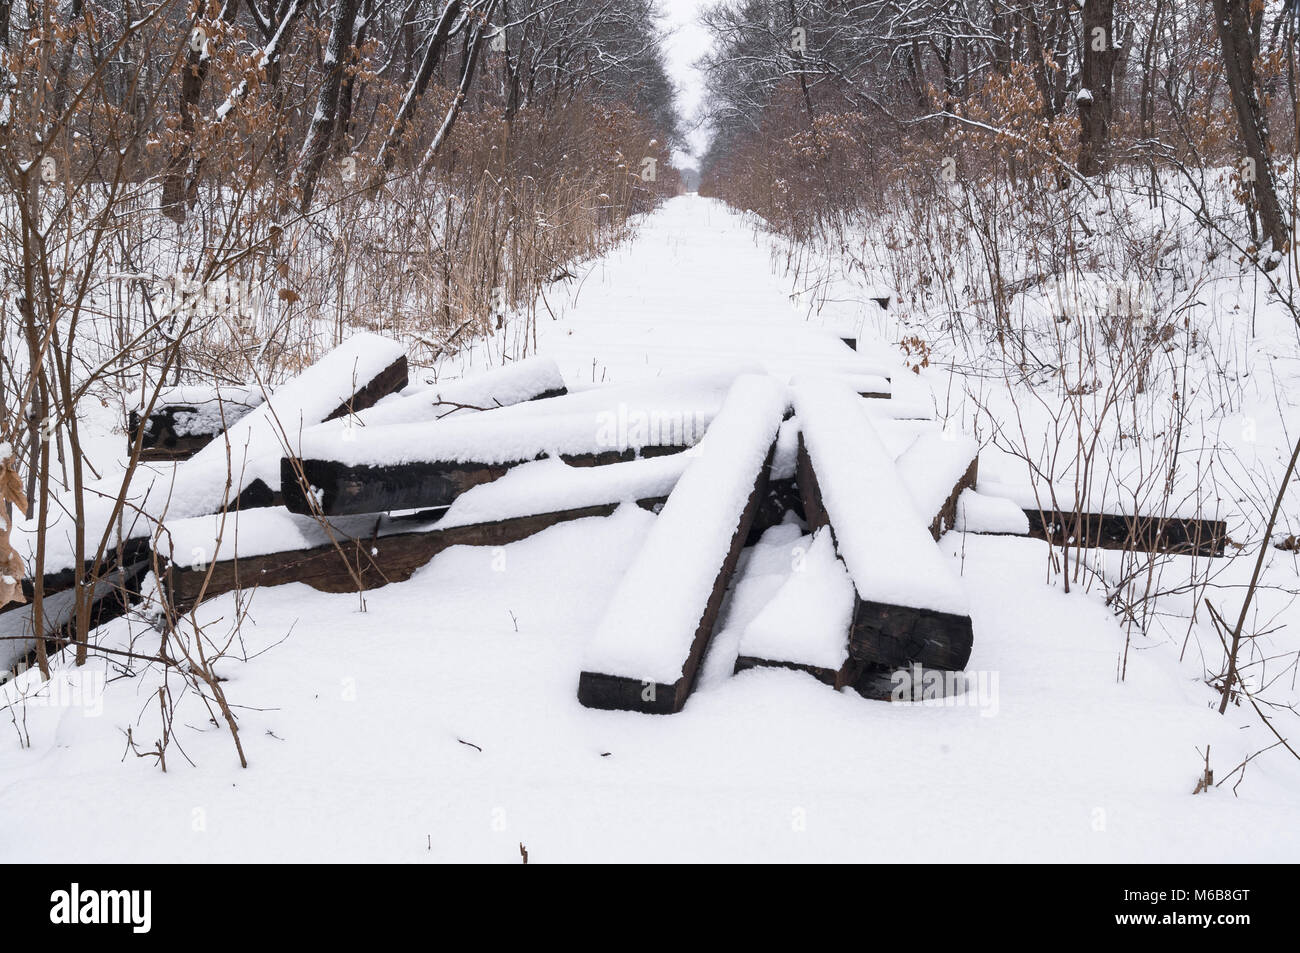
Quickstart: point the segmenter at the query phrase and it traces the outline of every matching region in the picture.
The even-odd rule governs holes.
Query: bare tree
[[[1245,156],[1246,179],[1251,182],[1256,207],[1265,239],[1271,243],[1271,255],[1264,258],[1264,267],[1270,270],[1278,264],[1289,240],[1289,229],[1278,194],[1270,147],[1268,124],[1260,100],[1255,60],[1258,53],[1262,21],[1260,16],[1252,14],[1250,0],[1214,0],[1215,21],[1222,52],[1223,64]]]

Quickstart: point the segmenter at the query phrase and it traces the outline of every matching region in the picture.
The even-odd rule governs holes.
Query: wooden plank
[[[363,383],[353,394],[321,420],[328,421],[365,410],[375,405],[378,401],[407,387],[409,380],[409,370],[406,355],[402,355],[368,381]]]
[[[894,667],[917,663],[925,667],[946,670],[962,670],[969,659],[973,644],[972,624],[968,616],[860,600],[855,605],[854,619],[850,637],[850,652],[854,659],[865,663]]]
[[[136,439],[141,438],[140,459],[154,461],[178,461],[188,459],[261,404],[260,394],[252,404],[243,394],[249,388],[243,388],[228,399],[219,398],[221,388],[212,388],[213,396],[209,401],[172,401],[159,405],[145,418],[138,409],[130,412],[127,426],[128,452],[134,449]],[[327,421],[370,408],[382,399],[405,388],[409,382],[409,371],[406,357],[402,356],[365,383],[321,420]]]
[[[123,615],[139,602],[141,585],[152,566],[150,559],[140,559],[134,562],[102,572],[91,588],[89,611],[89,628],[93,629]],[[0,671],[11,670],[17,664],[35,665],[35,639],[31,624],[31,604],[16,605],[15,611],[0,614]],[[75,637],[75,592],[70,584],[62,590],[44,595],[42,627],[49,651],[53,653]]]
[[[127,431],[128,453],[133,452],[138,438],[141,446],[139,459],[150,461],[177,461],[187,459],[210,442],[221,431],[197,432],[182,432],[176,417],[196,412],[197,408],[192,405],[168,405],[154,410],[147,418],[147,426],[142,438],[139,433],[143,421],[138,410],[130,411]]]
[[[426,461],[380,466],[348,465],[329,460],[311,459],[299,461],[284,457],[281,462],[281,483],[284,505],[292,512],[309,515],[318,512],[331,516],[441,507],[450,505],[461,494],[474,487],[495,481],[512,468],[542,457],[499,463]],[[575,454],[561,454],[561,459],[573,466],[603,466],[636,459],[678,453],[688,448],[684,445],[642,447],[639,453],[634,449],[597,451]],[[315,500],[308,499],[296,469],[300,464],[307,485],[315,490]]]
[[[978,455],[971,461],[936,514],[929,527],[932,536],[937,542],[944,533],[953,528],[956,522],[958,500],[963,490],[974,488],[978,478]]]
[[[974,440],[963,434],[922,433],[897,459],[896,466],[899,477],[912,495],[923,517],[933,516],[929,523],[929,531],[936,542],[956,524],[958,499],[963,490],[974,488],[978,475],[979,446]]]
[[[405,580],[441,552],[453,546],[499,546],[520,540],[560,523],[590,517],[611,515],[621,503],[609,503],[503,520],[441,529],[436,526],[414,531],[399,531],[400,521],[392,521],[383,533],[353,537],[338,532],[339,546],[327,543],[304,549],[216,561],[206,568],[183,568],[169,564],[163,574],[163,585],[173,610],[185,613],[199,601],[234,591],[299,582],[319,591],[339,593],[365,591]],[[651,511],[665,502],[663,497],[638,500],[638,505]]]
[[[961,669],[967,663],[973,644],[973,632],[970,617],[922,608],[886,604],[864,599],[859,594],[855,599],[853,621],[849,635],[850,656],[859,662],[890,667],[899,667],[916,662],[926,667]],[[817,475],[801,433],[797,462],[797,480],[801,491],[806,519],[811,531],[827,525],[837,532],[827,513]],[[880,545],[887,546],[888,540],[880,540]]]
[[[599,465],[685,449],[701,441],[734,379],[724,373],[683,378],[672,387],[659,380],[605,386],[533,402],[456,415],[446,420],[403,420],[405,413],[383,413],[389,404],[360,419],[391,421],[346,431],[334,424],[305,429],[291,453],[304,463],[304,487],[298,487],[297,467],[277,467],[287,507],[302,513],[323,505],[325,516],[445,506],[468,487],[498,479],[507,469],[554,454],[575,465]],[[320,502],[306,499],[305,489],[312,489]]]
[[[752,524],[766,495],[768,478],[775,443],[755,478],[753,486],[732,536],[727,554],[719,567],[697,625],[689,653],[683,664],[681,676],[671,684],[647,681],[593,671],[582,671],[579,678],[578,701],[586,707],[609,710],[624,710],[655,714],[679,713],[695,686],[701,662],[710,643],[720,610]]]
[[[806,673],[823,683],[837,690],[855,685],[858,674],[863,665],[850,657],[841,668],[837,670],[800,663],[758,658],[741,655],[737,657],[734,669],[736,674],[746,670],[762,668],[782,668]]]
[[[140,460],[173,461],[186,459],[205,446],[216,436],[260,405],[265,399],[255,385],[214,386],[198,385],[180,385],[159,390],[152,410],[146,417],[141,407],[130,410],[126,428],[128,454],[133,452],[137,438],[141,443]]]
[[[1029,536],[1061,546],[1080,537],[1087,547],[1215,557],[1223,557],[1227,534],[1226,521],[1195,518],[1171,518],[1090,513],[1076,513],[1053,510],[1023,509],[1029,521]]]
[[[70,589],[75,585],[79,575],[84,577],[94,571],[102,577],[122,566],[128,566],[150,559],[150,540],[146,537],[128,539],[119,547],[110,548],[96,570],[95,560],[86,560],[80,575],[70,567],[44,574],[43,581],[43,593],[48,596]],[[29,603],[34,597],[34,580],[25,577],[21,582],[24,595]],[[20,608],[27,603],[12,603],[0,609],[0,614]]]

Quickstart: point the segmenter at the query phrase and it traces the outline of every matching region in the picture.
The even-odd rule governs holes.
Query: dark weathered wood
[[[800,493],[794,477],[779,479],[769,478],[767,490],[763,498],[746,542],[746,546],[753,546],[768,529],[781,523],[788,512],[792,512],[800,519],[804,518]]]
[[[141,600],[141,586],[153,563],[148,558],[139,559],[102,571],[91,588],[88,619],[89,630],[123,615]],[[42,628],[50,655],[76,637],[76,597],[70,582],[62,589],[44,594]],[[7,641],[25,636],[30,625],[30,603],[12,606],[17,611],[0,616],[0,637]],[[34,631],[33,646],[27,656],[26,665],[35,665]],[[9,645],[0,645],[0,654],[8,654]]]
[[[155,461],[178,461],[188,459],[239,420],[257,408],[232,397],[221,405],[225,423],[214,420],[210,430],[196,431],[189,425],[185,434],[179,433],[178,415],[198,413],[201,407],[196,404],[173,403],[157,406],[146,418],[137,410],[130,411],[127,428],[128,452],[133,450],[137,437],[141,437],[140,459]],[[401,357],[363,385],[355,393],[323,419],[330,420],[369,408],[385,397],[406,387],[409,382],[409,372],[406,356]]]
[[[611,515],[621,504],[611,503],[486,523],[408,532],[390,532],[362,537],[349,537],[336,531],[338,546],[328,543],[306,549],[217,561],[203,569],[168,566],[162,576],[169,601],[176,611],[186,612],[198,602],[232,591],[300,582],[322,592],[362,592],[407,579],[439,553],[455,545],[498,546],[518,541],[559,523],[589,517]],[[638,501],[638,505],[651,510],[663,503],[664,497]]]
[[[324,418],[325,421],[331,420],[364,410],[374,405],[383,398],[404,389],[410,383],[407,357],[403,355],[362,386],[350,397]]]
[[[306,483],[317,491],[317,504],[324,515],[342,515],[385,512],[392,510],[446,507],[470,488],[497,480],[513,467],[542,458],[535,458],[494,464],[423,461],[386,466],[349,465],[327,460],[306,459],[300,462]],[[281,462],[281,485],[285,507],[292,512],[310,515],[316,512],[305,493],[293,459],[283,458]],[[574,466],[597,466],[629,461],[638,458],[637,450],[628,449],[560,456],[563,461]],[[685,446],[648,447],[641,449],[640,456],[654,456],[683,451]]]
[[[859,668],[850,686],[864,698],[880,701],[898,701],[913,700],[899,697],[896,688],[895,676],[900,667],[863,664],[859,664]]]
[[[572,466],[583,467],[602,466],[639,459],[671,455],[682,452],[690,448],[684,444],[665,444],[663,445],[647,445],[640,448],[628,448],[620,451],[614,450],[575,454],[560,454],[560,459]]]
[[[848,686],[854,685],[863,666],[851,657],[838,669],[831,669],[795,662],[773,660],[747,656],[739,656],[735,662],[734,673],[757,668],[782,668],[807,673],[822,683],[838,690]]]
[[[176,414],[197,412],[197,407],[190,405],[169,405],[156,410],[143,420],[138,410],[130,411],[127,431],[128,453],[133,451],[137,440],[141,442],[140,459],[150,461],[173,461],[187,459],[210,442],[219,431],[177,434]],[[148,424],[141,438],[140,429],[146,419]]]
[[[225,420],[213,419],[207,429],[199,430],[191,420],[182,425],[178,417],[187,414],[199,414],[202,409],[201,404],[171,403],[155,406],[150,414],[143,416],[138,408],[130,411],[127,424],[127,454],[134,451],[136,440],[140,440],[140,459],[152,461],[177,461],[187,459],[208,444],[219,434],[256,408],[237,397],[221,402],[221,412]]]
[[[761,667],[785,668],[806,673],[836,690],[850,688],[866,699],[880,701],[909,701],[918,699],[900,697],[895,675],[900,670],[895,667],[875,665],[860,662],[850,657],[837,671],[798,663],[772,661],[741,656],[736,660],[735,673]]]
[[[829,520],[823,505],[820,486],[801,434],[799,437],[796,461],[796,474],[795,481],[800,493],[804,518],[810,532],[815,533],[817,529],[829,525]]]
[[[853,620],[849,631],[849,650],[852,658],[866,664],[894,667],[915,663],[938,669],[962,669],[968,661],[973,644],[973,630],[969,617],[910,607],[890,605],[864,600],[855,592]],[[836,532],[826,513],[815,471],[801,435],[797,460],[797,479],[802,495],[806,520],[811,532],[830,524],[833,536]]]
[[[1085,547],[1218,557],[1223,555],[1227,536],[1226,524],[1223,520],[1169,518],[1047,511],[1024,509],[1029,521],[1029,536],[1059,545],[1081,538]]]
[[[696,684],[700,666],[711,640],[721,607],[753,522],[766,494],[771,462],[775,449],[774,444],[756,475],[754,484],[732,536],[730,547],[714,579],[710,595],[701,610],[701,615],[688,656],[683,665],[682,676],[673,684],[651,683],[625,677],[585,671],[579,676],[578,701],[586,707],[610,710],[627,710],[653,714],[670,714],[680,711]]]
[[[43,593],[48,596],[70,589],[75,585],[79,575],[83,577],[93,572],[102,577],[122,566],[130,566],[150,559],[151,539],[145,536],[125,540],[120,546],[109,549],[96,569],[93,559],[85,561],[83,571],[79,574],[70,567],[43,575]],[[25,577],[21,582],[23,592],[28,604],[34,597],[34,580]],[[20,608],[27,603],[12,603],[0,609],[0,613]]]
[[[375,513],[393,510],[448,506],[467,489],[501,478],[514,464],[467,464],[444,462],[423,462],[381,466],[352,466],[325,460],[310,459],[299,461],[286,457],[281,460],[281,487],[285,506],[291,512],[310,515],[318,511],[327,515]],[[315,500],[309,499],[303,487],[303,481],[317,492]]]
[[[964,489],[974,489],[978,478],[978,455],[972,461],[947,498],[930,524],[929,531],[937,543],[941,536],[955,525],[958,498]]]
[[[973,632],[970,617],[935,611],[859,600],[855,601],[854,616],[849,638],[850,654],[860,662],[895,667],[916,663],[925,667],[946,670],[959,670],[964,668],[970,656],[973,644]]]

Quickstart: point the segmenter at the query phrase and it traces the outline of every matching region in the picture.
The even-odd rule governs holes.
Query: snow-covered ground
[[[656,517],[626,506],[613,516],[566,523],[500,549],[457,547],[442,554],[408,580],[359,596],[322,594],[297,584],[257,591],[247,605],[223,595],[196,610],[210,638],[220,640],[247,610],[227,659],[218,665],[250,766],[242,770],[222,719],[193,692],[178,696],[165,772],[128,748],[126,730],[141,753],[162,736],[157,693],[161,676],[137,661],[131,672],[97,657],[48,703],[37,697],[0,715],[0,858],[14,860],[339,861],[519,861],[522,842],[531,861],[953,861],[962,860],[1293,860],[1300,856],[1300,766],[1283,755],[1252,761],[1236,796],[1228,785],[1192,797],[1206,744],[1219,776],[1274,740],[1245,706],[1219,717],[1199,659],[1162,636],[1136,637],[1119,680],[1126,635],[1098,594],[1046,583],[1046,544],[1025,539],[949,534],[943,540],[974,622],[975,641],[966,693],[940,706],[875,703],[789,670],[731,671],[742,635],[810,545],[800,526],[777,526],[747,552],[696,692],[677,716],[590,711],[577,704],[576,687],[585,649]],[[539,346],[573,382],[626,381],[722,365],[757,366],[783,377],[888,367],[899,398],[925,400],[944,377],[906,374],[895,339],[861,340],[856,355],[839,341],[871,323],[806,321],[770,250],[743,218],[712,201],[685,195],[648,218],[635,238],[595,265],[541,321]],[[96,632],[100,645],[148,652],[159,638],[146,620],[129,616]],[[11,694],[35,683],[29,674],[0,690]]]

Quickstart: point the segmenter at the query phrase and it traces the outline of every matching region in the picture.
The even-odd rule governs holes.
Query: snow
[[[222,402],[239,407],[254,407],[260,405],[264,399],[260,386],[254,384],[236,385],[225,384],[217,385],[200,385],[187,384],[160,388],[154,404],[155,410],[172,405],[197,405]],[[139,391],[135,397],[135,409],[143,411],[152,395],[152,391]]]
[[[173,408],[173,426],[178,436],[218,434],[262,403],[265,398],[258,385],[224,385],[218,386],[182,385],[161,389],[153,403],[154,412],[167,408]],[[137,395],[135,407],[142,414],[153,393],[142,392]],[[194,410],[175,410],[180,407],[188,407]],[[152,423],[146,420],[146,428]]]
[[[657,212],[637,241],[622,246],[594,264],[570,300],[550,304],[557,320],[541,322],[537,330],[540,352],[555,358],[567,380],[623,381],[718,368],[719,364],[754,363],[786,384],[798,374],[888,375],[897,364],[896,349],[879,347],[861,339],[856,353],[839,340],[845,325],[861,326],[860,316],[847,321],[802,310],[773,268],[770,251],[738,225],[737,216],[716,202],[686,196]]]
[[[793,479],[796,473],[798,448],[799,426],[796,416],[783,421],[779,429],[770,474],[771,479],[776,480]]]
[[[1004,498],[985,495],[970,489],[964,489],[958,498],[955,524],[953,528],[958,532],[969,533],[991,533],[1024,535],[1029,532],[1029,520],[1024,510],[1012,502]]]
[[[920,435],[896,460],[897,475],[910,494],[918,512],[929,520],[933,520],[978,455],[979,447],[976,441],[967,435],[951,432],[931,432]]]
[[[1135,499],[1108,482],[1082,493],[1072,485],[1054,485],[1041,481],[1031,483],[1027,481],[1011,482],[980,477],[976,488],[981,494],[1006,499],[1026,510],[1051,509],[1054,500],[1063,512],[1073,511],[1076,507],[1083,512],[1123,516],[1161,516],[1171,518],[1219,518],[1215,513],[1204,513],[1195,498],[1189,495],[1163,499],[1152,489],[1142,493]]]
[[[761,469],[765,464],[787,406],[785,388],[766,376],[747,375],[737,380],[692,462],[680,478],[631,568],[620,582],[584,656],[583,670],[666,684],[679,680],[705,608]]]
[[[575,467],[553,458],[528,463],[512,469],[495,481],[472,488],[454,501],[437,525],[441,528],[498,521],[518,517],[623,502],[632,502],[669,496],[685,469],[699,456],[699,447],[684,452],[595,467]]]
[[[894,461],[861,406],[861,400],[846,384],[829,381],[806,384],[794,392],[795,409],[839,551],[863,600],[964,615],[968,608],[951,565],[939,552],[927,529],[933,516],[922,516],[895,468]]]
[[[162,736],[156,694],[164,679],[157,666],[112,664],[92,649],[77,706],[42,698],[74,675],[64,656],[55,656],[56,680],[42,688],[33,670],[0,688],[0,708],[26,691],[0,746],[0,817],[27,818],[35,804],[58,824],[10,823],[4,835],[8,862],[518,862],[521,841],[534,862],[850,862],[940,857],[950,862],[1221,862],[1225,847],[1241,862],[1290,862],[1300,855],[1300,771],[1279,748],[1250,761],[1244,781],[1189,796],[1209,745],[1217,779],[1276,740],[1245,705],[1219,716],[1179,603],[1159,602],[1169,628],[1128,632],[1105,602],[1106,590],[1046,581],[1050,547],[1029,538],[947,534],[937,547],[954,568],[977,635],[966,675],[980,690],[936,707],[883,704],[827,689],[801,673],[767,668],[732,674],[742,632],[782,587],[810,539],[791,521],[771,529],[743,555],[692,699],[681,714],[655,719],[584,709],[574,695],[587,644],[658,518],[630,505],[610,516],[566,523],[505,547],[452,547],[410,577],[359,598],[293,584],[210,600],[194,616],[216,643],[237,634],[236,649],[216,665],[238,717],[250,768],[244,770],[196,691],[179,692],[167,773],[122,751],[127,727],[144,749]],[[645,220],[634,240],[591,266],[584,282],[547,293],[560,318],[540,324],[541,353],[555,358],[574,389],[652,384],[740,350],[817,374],[809,343],[791,360],[768,325],[820,320],[790,306],[790,289],[770,268],[779,246],[715,202],[688,195]],[[1243,441],[1239,416],[1212,417],[1207,439],[1232,448],[1250,473],[1281,474],[1276,452],[1295,436],[1296,348],[1289,318],[1263,341],[1241,346],[1243,414],[1258,421],[1258,434]],[[948,370],[939,362],[918,376],[898,366],[899,317],[869,302],[860,348],[895,369],[893,399],[862,402],[891,458],[936,425],[897,419],[902,403],[946,419]],[[1268,548],[1258,626],[1264,656],[1294,658],[1296,554]],[[142,613],[97,628],[90,641],[109,650],[158,646],[159,633]],[[1235,619],[1260,536],[1246,527],[1246,559],[1223,561],[1218,593]],[[992,448],[982,436],[981,481],[1015,485],[1026,465]],[[122,452],[116,412],[92,418],[103,445]],[[1015,418],[994,390],[980,396],[1002,420]],[[1200,413],[1205,396],[1179,388]],[[1050,423],[1027,413],[1030,434]],[[1229,324],[1245,340],[1248,320]]]
[[[259,508],[164,522],[156,549],[179,568],[192,568],[214,561],[261,556],[328,545],[334,540],[379,538],[396,533],[424,532],[576,509],[666,497],[698,452],[685,452],[596,467],[574,467],[551,457],[516,467],[497,480],[471,488],[440,514],[370,514],[324,518],[291,513],[281,507]]]
[[[428,528],[427,524],[400,521],[368,515],[329,518],[323,521],[310,516],[291,513],[281,507],[268,507],[165,521],[157,539],[156,548],[160,556],[181,569],[202,568],[211,562],[239,558],[243,559],[328,545],[332,539],[365,538],[375,535]]]
[[[813,536],[811,544],[775,596],[745,628],[738,654],[751,658],[800,664],[831,670],[839,670],[848,657],[848,636],[853,614],[855,595],[853,583],[842,561],[837,557],[829,529],[824,527]]]
[[[217,512],[260,478],[270,489],[279,485],[280,461],[287,446],[293,447],[304,427],[317,424],[344,403],[355,391],[406,353],[403,344],[364,331],[349,338],[294,378],[275,389],[270,398],[232,424],[223,434],[187,460],[165,465],[141,465],[130,484],[125,505],[117,521],[110,521],[122,483],[117,475],[87,484],[83,521],[87,556],[92,555],[106,532],[110,548],[128,539],[152,536],[159,520],[188,518]],[[75,513],[54,509],[46,535],[45,573],[55,572],[75,565]],[[14,543],[30,567],[35,567],[36,519],[21,521]]]
[[[365,426],[420,422],[522,403],[548,393],[563,390],[566,386],[555,362],[548,358],[532,358],[460,380],[392,396],[354,415],[356,421]]]
[[[891,394],[891,382],[888,376],[877,374],[849,373],[834,374],[835,379],[841,381],[860,394]],[[825,379],[825,375],[796,374],[789,382],[791,387],[796,388],[807,382]]]
[[[670,389],[647,385],[611,386],[444,420],[354,428],[350,434],[336,426],[312,428],[303,434],[298,447],[303,459],[326,459],[349,465],[391,465],[423,461],[505,463],[531,460],[544,454],[580,454],[661,446],[692,446],[700,440],[721,406],[731,375],[698,376],[680,388]]]

